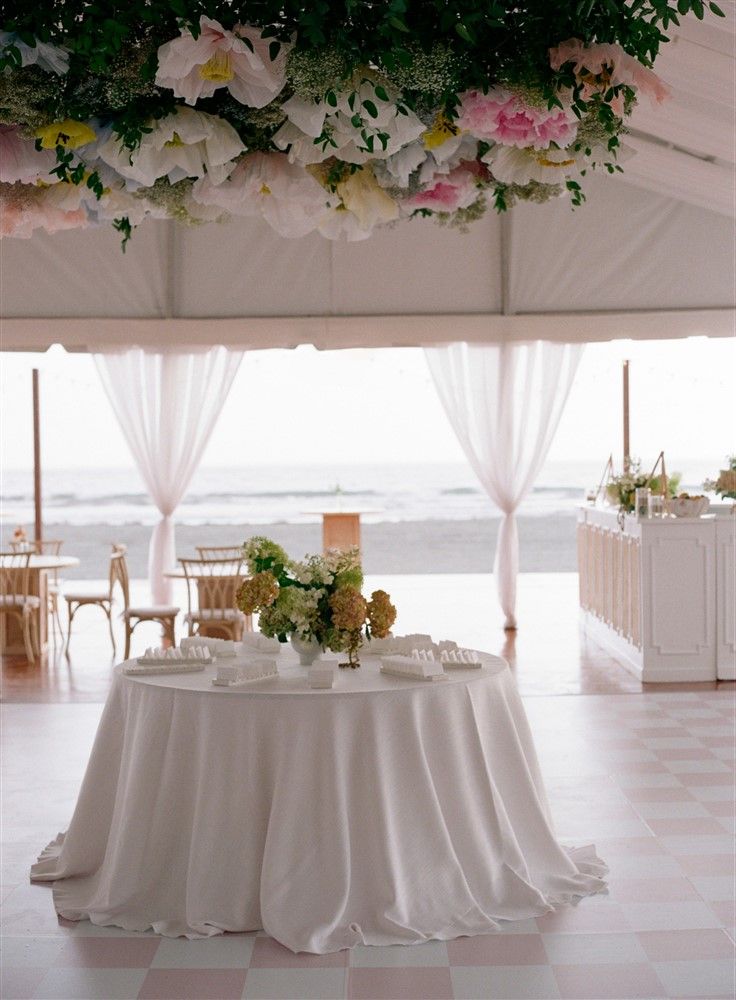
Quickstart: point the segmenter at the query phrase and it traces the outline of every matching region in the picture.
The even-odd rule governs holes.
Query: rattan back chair
[[[185,616],[189,635],[198,634],[237,640],[241,639],[243,631],[252,629],[251,619],[237,609],[235,601],[237,591],[244,577],[243,557],[239,548],[236,556],[221,558],[180,559],[187,586],[188,610]]]
[[[242,560],[242,545],[237,545],[233,546],[195,546],[199,559],[238,559]]]
[[[35,662],[35,656],[40,654],[38,627],[38,613],[40,609],[40,597],[30,593],[30,567],[31,551],[20,552],[12,551],[0,552],[0,620],[4,632],[6,616],[10,616],[19,620],[21,626],[26,656],[30,663]],[[5,647],[4,634],[0,646]]]

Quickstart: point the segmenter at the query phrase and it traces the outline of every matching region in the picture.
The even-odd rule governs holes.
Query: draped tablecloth
[[[483,669],[454,671],[445,682],[421,682],[380,674],[377,661],[365,656],[358,671],[340,671],[333,690],[311,690],[290,649],[279,656],[279,677],[228,690],[211,686],[213,672],[134,678],[117,668],[70,827],[46,848],[30,872],[33,881],[54,881],[54,905],[68,919],[190,937],[262,928],[291,950],[324,953],[360,944],[406,944],[490,932],[502,921],[525,919],[605,889],[605,867],[591,847],[565,849],[556,841],[529,727],[514,680],[505,661],[483,654]]]

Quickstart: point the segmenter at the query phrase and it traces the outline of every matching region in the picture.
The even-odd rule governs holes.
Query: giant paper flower
[[[126,178],[145,186],[151,186],[158,178],[166,176],[173,183],[188,177],[199,178],[207,174],[215,184],[222,181],[234,170],[235,159],[245,148],[236,131],[229,123],[218,117],[180,106],[175,112],[151,124],[152,132],[144,134],[139,148],[131,152],[124,148],[116,138],[111,136],[99,149],[99,157]]]
[[[69,199],[66,191],[60,192],[56,190],[63,185],[58,184],[51,187],[39,186],[16,183],[8,184],[0,183],[0,237],[10,236],[29,239],[37,228],[52,233],[67,229],[85,228],[88,224],[87,212],[81,204],[81,197],[78,193]],[[73,186],[64,184],[64,188]]]
[[[89,124],[73,119],[67,119],[37,128],[35,132],[36,138],[40,140],[42,149],[52,150],[59,146],[72,150],[93,142],[97,138],[94,130]]]
[[[496,145],[481,158],[489,166],[494,179],[503,184],[527,185],[531,181],[549,185],[563,184],[567,178],[579,172],[580,168],[585,166],[585,158],[582,152],[558,149],[537,150],[531,149],[520,149],[510,146]]]
[[[378,184],[370,166],[366,166],[348,175],[336,185],[336,189],[344,207],[356,217],[361,228],[370,232],[377,225],[392,221],[398,218],[399,210],[396,203]]]
[[[481,175],[486,173],[483,165],[476,162],[466,162],[460,164],[447,174],[439,173],[424,190],[402,201],[402,208],[411,212],[420,209],[426,209],[437,212],[451,212],[468,207],[477,199],[479,191],[478,184]]]
[[[304,164],[317,163],[334,156],[345,162],[359,164],[376,159],[386,159],[419,137],[425,130],[424,124],[407,108],[404,114],[398,111],[395,97],[386,92],[387,101],[379,97],[374,83],[369,77],[357,81],[354,88],[337,93],[335,105],[294,96],[281,105],[289,120],[276,132],[273,141],[278,148],[289,151],[290,158]]]
[[[459,128],[470,133],[478,138],[520,148],[545,149],[553,143],[559,146],[567,146],[576,137],[576,119],[571,110],[557,108],[549,109],[543,105],[531,106],[519,96],[502,87],[493,87],[487,93],[474,89],[463,93],[456,123]]]
[[[596,92],[604,92],[613,86],[625,85],[647,96],[650,100],[660,103],[670,95],[670,89],[653,70],[646,67],[616,43],[598,43],[586,46],[581,39],[571,38],[549,50],[551,68],[558,71],[565,63],[572,63],[575,75],[584,88],[584,97]]]
[[[50,150],[36,150],[34,141],[21,136],[16,126],[0,125],[0,182],[9,183],[34,183],[40,179],[50,183],[56,179],[49,173],[56,166],[56,158]]]
[[[250,26],[236,25],[233,31],[229,31],[216,21],[203,15],[200,19],[200,31],[196,39],[188,29],[182,29],[181,36],[159,47],[156,83],[160,86],[172,89],[177,97],[182,97],[188,105],[194,105],[199,99],[212,96],[219,87],[226,87],[234,98],[242,104],[257,108],[266,106],[279,94],[285,84],[285,62],[291,44],[275,42],[280,47],[272,61],[269,47],[275,40],[262,38],[261,30]]]
[[[68,49],[39,41],[35,38],[33,46],[24,42],[14,32],[0,31],[0,52],[11,46],[15,47],[20,54],[21,66],[35,65],[40,69],[60,75],[66,74],[68,70],[69,54]]]
[[[262,216],[276,232],[285,237],[300,237],[316,229],[329,206],[336,204],[338,199],[329,193],[300,164],[290,163],[285,153],[256,153],[243,157],[228,178],[220,184],[214,185],[209,175],[196,182],[193,191],[194,199],[202,204],[218,206],[235,215]]]

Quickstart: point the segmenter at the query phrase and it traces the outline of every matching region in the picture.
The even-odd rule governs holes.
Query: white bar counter
[[[626,514],[621,527],[616,509],[581,507],[578,517],[578,554],[581,610],[585,631],[644,682],[686,682],[736,678],[736,604],[735,571],[736,518],[729,511],[720,516],[710,514],[695,518],[642,518]]]

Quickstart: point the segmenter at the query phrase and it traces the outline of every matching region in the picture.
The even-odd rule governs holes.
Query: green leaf
[[[470,44],[474,44],[475,40],[466,26],[466,25],[461,22],[457,22],[455,25],[455,31],[462,39]]]
[[[281,49],[281,44],[277,41],[273,41],[269,43],[269,57],[272,62],[275,61],[278,56]]]
[[[725,18],[725,14],[721,8],[714,2],[709,2],[709,8],[714,15]]]
[[[406,33],[410,33],[410,30],[404,22],[397,17],[393,16],[388,18],[388,23],[394,28],[399,31]]]
[[[363,107],[369,115],[373,118],[378,118],[378,110],[376,106],[372,101],[368,100],[363,100]]]
[[[388,102],[389,100],[388,94],[384,87],[378,84],[375,88],[375,93],[378,98],[384,102]]]
[[[325,99],[327,104],[334,108],[337,107],[338,100],[336,95],[333,90],[329,90],[326,94]]]

